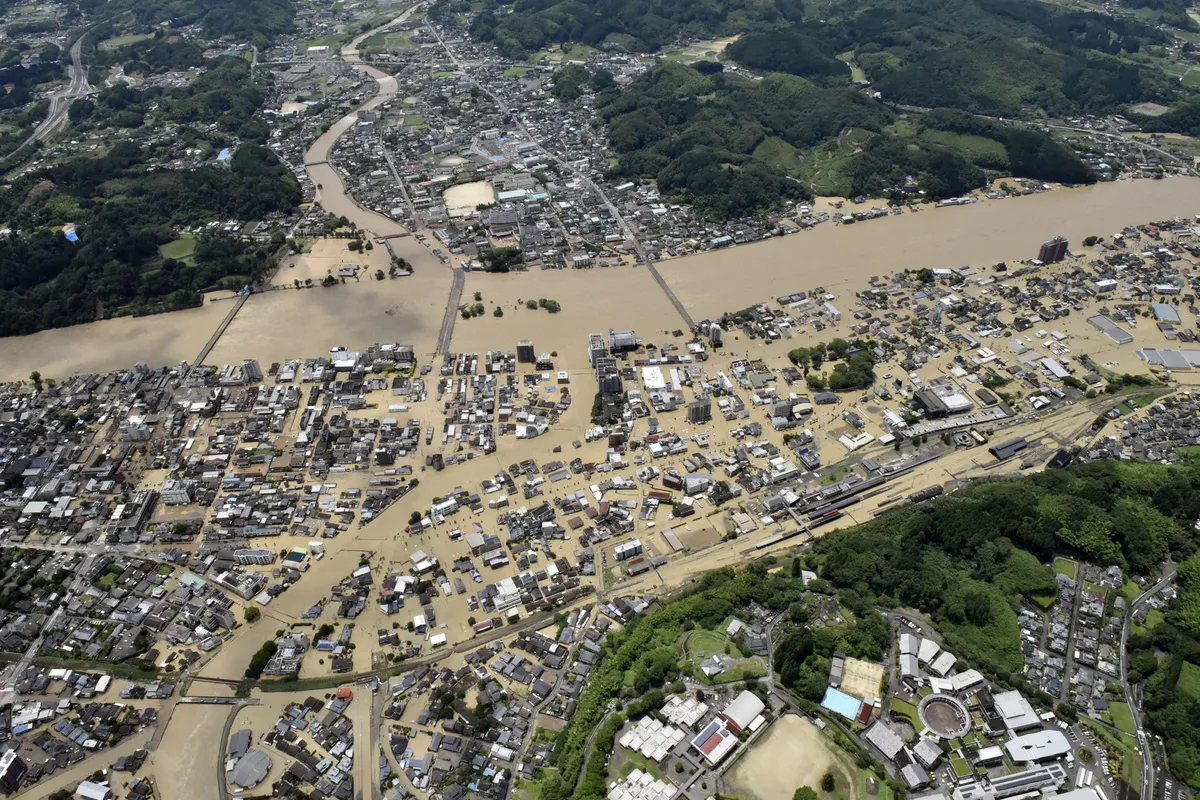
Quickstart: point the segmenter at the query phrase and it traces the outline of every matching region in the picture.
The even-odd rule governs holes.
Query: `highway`
[[[82,33],[76,40],[70,51],[72,62],[69,68],[70,78],[68,85],[51,96],[49,113],[44,121],[37,126],[31,135],[15,152],[20,152],[35,142],[44,140],[66,124],[70,105],[75,100],[85,97],[93,91],[87,80],[87,71],[81,62],[81,48],[84,36]]]
[[[1135,694],[1128,679],[1127,642],[1134,614],[1145,602],[1168,586],[1174,579],[1176,571],[1174,564],[1169,564],[1160,580],[1135,599],[1128,608],[1122,630],[1120,647],[1118,649],[1120,675],[1137,736],[1142,762],[1142,783],[1141,796],[1142,800],[1153,800],[1155,784],[1155,769],[1148,735],[1145,729],[1144,722],[1139,700],[1141,694]],[[1167,775],[1159,775],[1159,783],[1165,785]]]

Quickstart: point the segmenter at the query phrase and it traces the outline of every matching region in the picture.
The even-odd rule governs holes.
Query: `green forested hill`
[[[477,39],[494,41],[507,56],[522,57],[554,43],[575,42],[650,53],[680,38],[744,34],[726,53],[738,62],[759,70],[785,72],[809,78],[849,78],[849,68],[835,59],[835,54],[850,52],[886,100],[925,107],[949,107],[998,116],[1108,112],[1125,103],[1171,99],[1176,87],[1161,71],[1141,66],[1129,58],[1147,47],[1171,42],[1171,34],[1134,18],[1073,10],[1035,0],[842,0],[838,2],[802,4],[793,0],[771,4],[743,0],[695,2],[661,0],[652,4],[630,0],[519,0],[511,5],[492,5],[477,16],[470,30]]]
[[[1012,480],[977,483],[938,501],[892,512],[866,524],[825,536],[813,548],[821,577],[866,603],[917,608],[930,615],[951,646],[977,667],[1002,679],[1018,680],[1022,661],[1015,609],[1021,601],[1054,595],[1053,577],[1044,565],[1056,554],[1069,554],[1101,566],[1118,565],[1134,575],[1154,575],[1168,557],[1179,563],[1178,597],[1167,607],[1164,619],[1149,630],[1135,631],[1128,643],[1131,682],[1146,681],[1145,706],[1151,727],[1164,737],[1171,772],[1196,788],[1200,783],[1200,646],[1200,536],[1194,527],[1200,516],[1200,467],[1104,461]]]
[[[917,133],[898,131],[896,112],[845,83],[820,85],[796,76],[773,74],[759,80],[724,72],[710,73],[681,64],[661,63],[622,90],[612,86],[595,94],[599,118],[608,125],[610,145],[620,156],[610,178],[654,178],[662,192],[685,199],[707,213],[724,218],[744,216],[777,206],[781,199],[811,198],[814,186],[844,194],[880,196],[904,184],[911,175],[929,200],[957,196],[985,184],[988,170],[1045,180],[1087,184],[1095,179],[1071,151],[1035,129],[1004,125],[950,109],[923,115]],[[821,151],[841,149],[838,182],[817,172]]]
[[[28,174],[0,191],[0,212],[16,232],[0,241],[0,337],[95,320],[98,314],[167,310],[198,305],[201,291],[231,279],[235,288],[259,278],[268,264],[269,253],[280,244],[252,244],[226,237],[201,237],[188,261],[162,257],[160,246],[176,238],[171,226],[232,219],[252,220],[276,210],[289,210],[301,201],[296,177],[265,147],[241,144],[227,166],[210,165],[191,170],[145,172],[146,151],[131,142],[119,142],[105,156],[75,159],[58,166]],[[60,228],[75,223],[79,242],[68,241]]]

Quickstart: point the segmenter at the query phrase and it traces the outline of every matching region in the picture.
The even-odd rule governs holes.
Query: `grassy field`
[[[302,54],[310,47],[321,46],[328,46],[331,50],[336,49],[353,36],[346,34],[332,33],[323,36],[301,41],[296,43],[296,52]]]
[[[1064,575],[1074,580],[1077,575],[1078,563],[1072,560],[1060,557],[1054,558],[1053,566],[1055,573]]]
[[[1008,163],[1007,151],[1003,144],[984,137],[934,130],[927,130],[921,134],[921,139],[960,152],[970,160],[990,166]]]
[[[802,164],[802,157],[798,149],[778,137],[766,137],[754,150],[753,157],[761,162],[779,169],[789,174],[798,174]]]
[[[532,780],[518,779],[514,782],[514,796],[520,800],[537,800],[541,793],[541,783],[558,771],[550,768],[544,768],[539,770],[538,777]]]
[[[873,135],[869,132],[851,128],[833,141],[809,151],[801,167],[799,177],[807,183],[815,195],[847,197],[851,192],[852,179],[851,170],[853,158]]]
[[[851,69],[851,80],[858,81],[866,80],[866,74],[857,64],[854,60],[853,55],[853,51],[848,51],[837,56],[837,58],[847,64]]]
[[[172,258],[185,261],[191,259],[196,247],[196,238],[189,236],[185,236],[162,245],[158,247],[163,258]]]
[[[1182,77],[1181,82],[1184,86],[1192,88],[1200,88],[1200,67],[1193,67]]]
[[[611,761],[609,776],[610,781],[627,778],[634,769],[638,769],[650,774],[655,778],[666,780],[658,764],[635,751],[624,748],[618,747]]]
[[[1190,696],[1195,699],[1200,699],[1200,667],[1188,662],[1184,662],[1177,685],[1179,689]]]
[[[1146,621],[1144,625],[1134,624],[1130,631],[1137,634],[1143,634],[1148,633],[1165,620],[1163,612],[1157,609],[1152,609],[1147,612]]]
[[[373,35],[364,41],[360,46],[360,51],[366,53],[376,53],[415,48],[416,45],[408,34],[401,32],[386,32]]]
[[[515,66],[507,69],[502,73],[504,77],[522,77],[526,74],[534,69],[533,67],[521,66]]]
[[[893,697],[891,703],[891,711],[907,719],[913,727],[915,732],[920,733],[924,726],[922,724],[918,715],[916,705],[907,701],[897,697]]]
[[[99,47],[105,50],[115,49],[153,38],[153,34],[128,34],[111,38],[100,42]]]
[[[694,630],[688,636],[684,645],[684,650],[687,657],[699,660],[724,652],[726,639],[723,634],[707,630]]]
[[[1137,732],[1128,703],[1112,703],[1110,706],[1109,715],[1111,723],[1118,729],[1131,735],[1136,735]]]
[[[1142,590],[1140,586],[1135,582],[1131,580],[1126,580],[1119,591],[1119,594],[1125,599],[1127,606],[1132,604],[1137,597],[1141,594]]]

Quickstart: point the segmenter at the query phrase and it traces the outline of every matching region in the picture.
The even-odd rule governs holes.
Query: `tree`
[[[42,377],[39,371],[35,370],[30,374],[30,379],[36,391],[41,392],[43,387],[43,382]]]
[[[806,786],[802,786],[795,790],[793,796],[793,800],[817,800],[818,796],[816,792],[810,787]]]
[[[822,778],[821,783],[822,790],[828,793],[832,793],[836,787],[835,775],[831,771],[827,771]]]
[[[385,272],[381,269],[377,269],[374,274],[375,280],[380,281],[385,280]]]
[[[261,611],[257,606],[249,605],[244,609],[244,618],[247,623],[255,623],[261,616]]]
[[[496,306],[493,311],[493,316],[498,318],[503,316],[504,314],[503,310],[500,306]]]
[[[992,619],[992,611],[990,593],[984,588],[971,588],[965,592],[963,600],[963,609],[967,620],[978,627],[985,627]]]

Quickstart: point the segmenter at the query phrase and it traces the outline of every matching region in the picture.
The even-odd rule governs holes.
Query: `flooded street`
[[[1061,234],[1077,247],[1088,234],[1108,237],[1128,225],[1200,213],[1200,177],[1128,181],[948,208],[930,208],[848,226],[825,223],[810,231],[753,244],[660,262],[657,268],[696,321],[786,294],[822,286],[839,297],[863,289],[871,277],[905,269],[970,265],[982,270],[997,262],[1033,258],[1041,242]],[[357,348],[384,341],[412,343],[421,356],[433,355],[452,282],[452,272],[396,220],[354,203],[328,158],[335,141],[356,119],[354,111],[337,122],[307,150],[306,163],[322,207],[378,237],[386,237],[395,254],[413,264],[413,276],[375,282],[374,271],[390,266],[386,247],[352,256],[340,242],[319,242],[292,267],[281,269],[272,282],[279,287],[310,279],[316,283],[346,262],[365,267],[358,280],[327,288],[277,290],[251,297],[206,360],[217,365],[254,357],[265,363],[291,358],[319,356],[335,345]],[[616,267],[576,271],[541,271],[500,275],[468,273],[462,303],[481,292],[485,316],[456,322],[451,350],[473,352],[515,348],[517,339],[531,338],[539,352],[560,351],[560,368],[587,372],[586,334],[621,327],[635,328],[646,342],[662,341],[683,322],[645,269]],[[0,340],[0,380],[22,380],[36,369],[48,378],[126,368],[141,360],[155,367],[193,359],[229,311],[228,301],[210,300],[201,308],[148,317],[118,319]],[[360,62],[356,47],[372,30],[355,39],[341,51],[345,60],[379,83],[379,93],[361,107],[370,109],[396,99],[397,79]],[[487,184],[454,186],[464,206],[483,199]],[[563,306],[560,314],[527,310],[519,300],[554,299]],[[1082,328],[1075,334],[1103,345]],[[851,298],[840,300],[846,312],[854,305]],[[503,308],[503,317],[491,316],[496,304]]]

